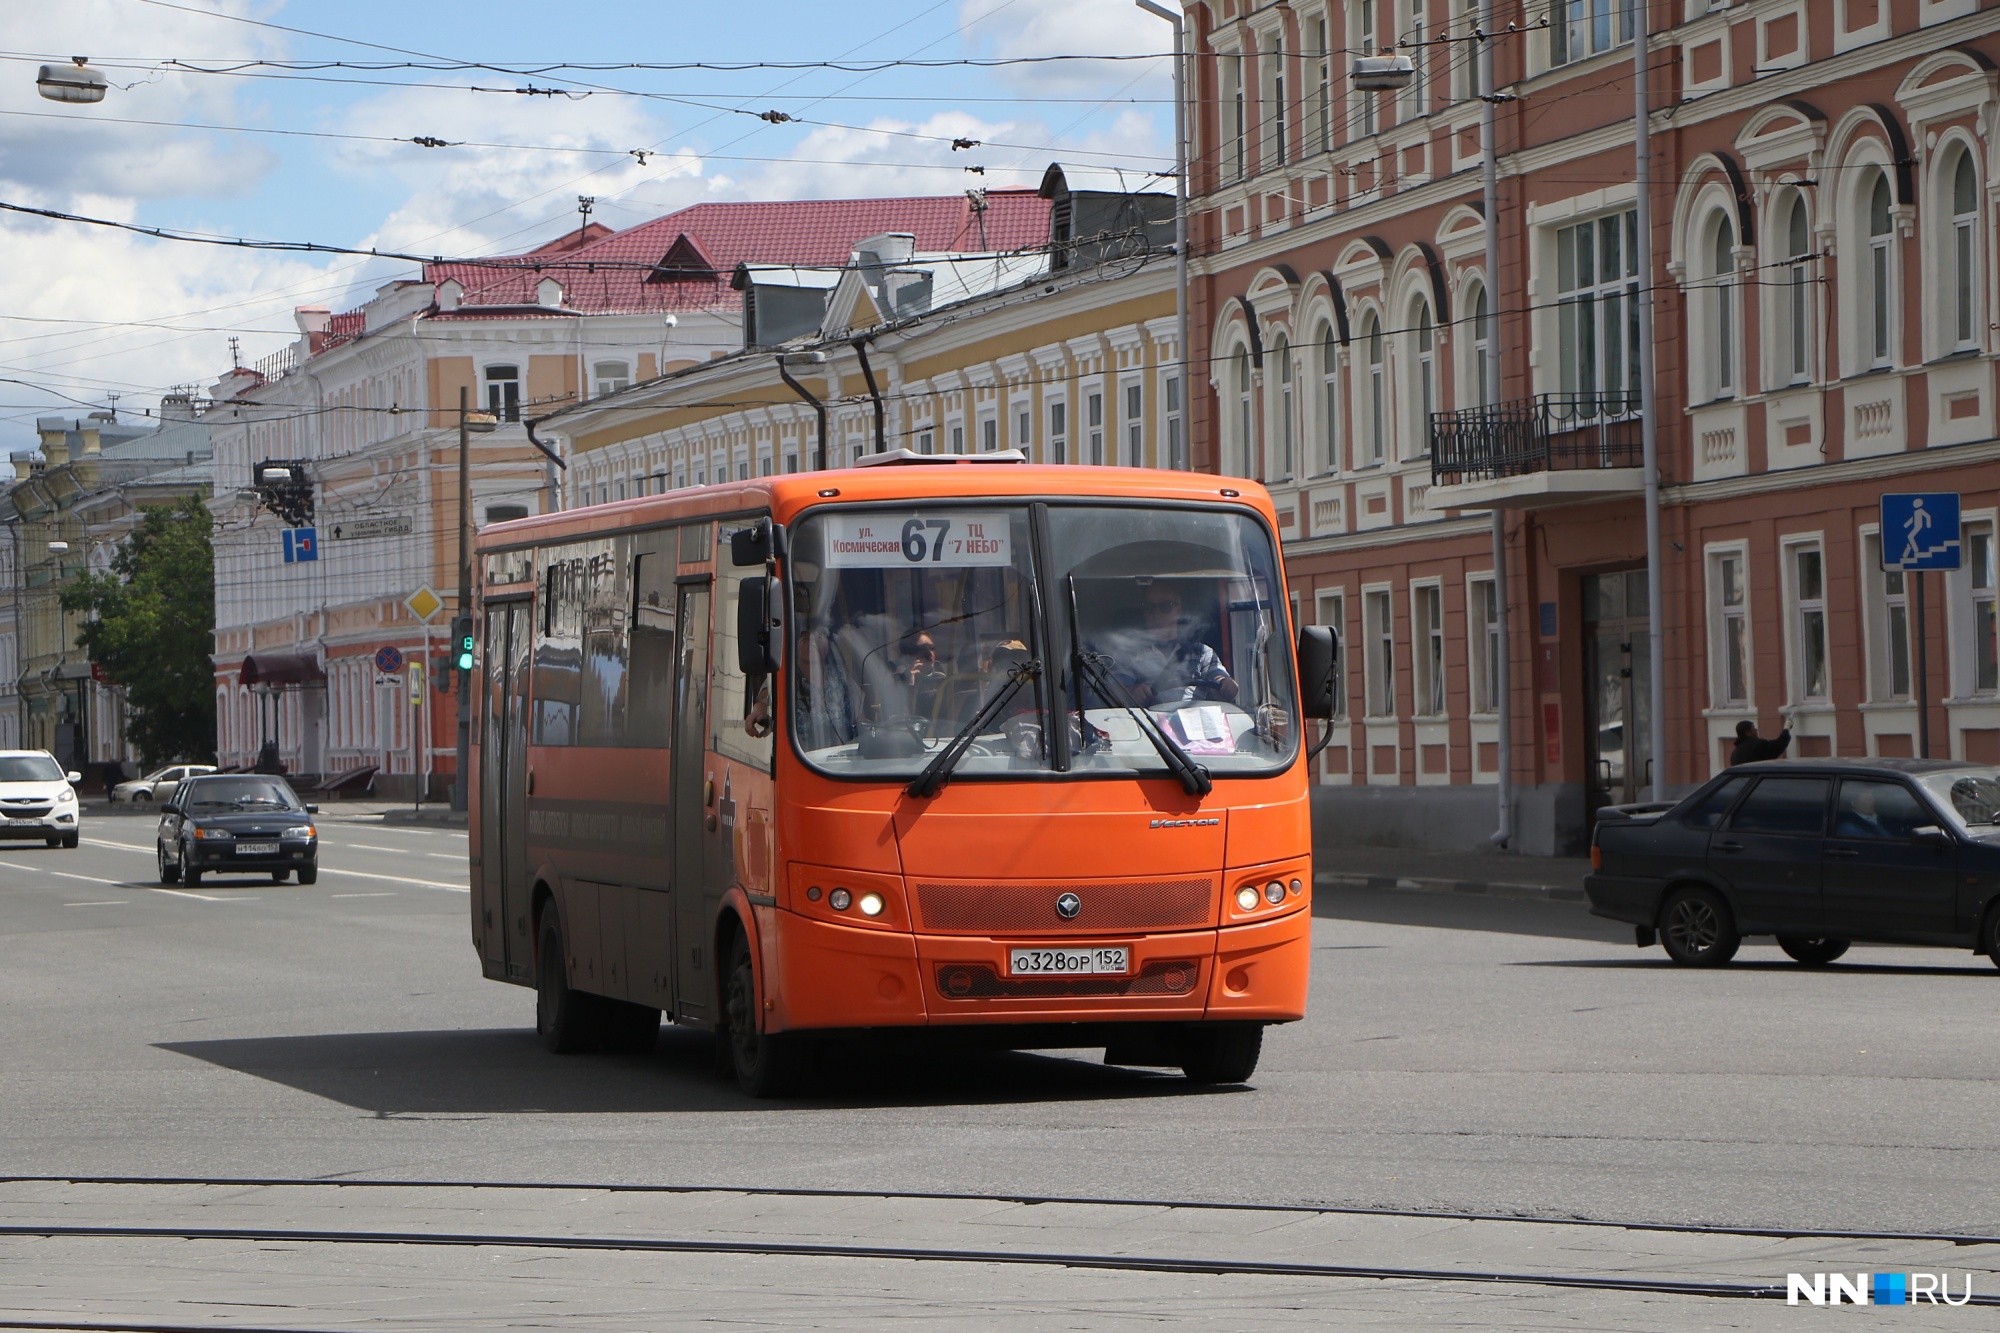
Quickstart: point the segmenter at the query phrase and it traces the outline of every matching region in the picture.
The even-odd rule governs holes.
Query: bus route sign
[[[889,568],[923,566],[964,567],[1005,567],[1013,564],[1010,517],[1001,512],[946,509],[927,514],[884,512],[832,515],[827,521],[826,566],[838,568]]]

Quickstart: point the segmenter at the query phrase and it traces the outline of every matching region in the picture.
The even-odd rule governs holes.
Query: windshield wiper
[[[1082,736],[1089,736],[1081,683],[1086,676],[1103,698],[1120,706],[1131,716],[1168,768],[1180,781],[1187,794],[1199,797],[1211,793],[1212,781],[1206,768],[1196,763],[1180,745],[1160,728],[1150,714],[1140,707],[1105,668],[1113,661],[1108,654],[1086,652],[1082,645],[1074,574],[1067,579],[1076,699],[1076,713]]]
[[[1019,663],[1009,671],[1007,681],[905,788],[907,795],[926,799],[932,797],[948,783],[953,769],[980,731],[1028,681],[1040,674],[1042,667],[1038,659]]]

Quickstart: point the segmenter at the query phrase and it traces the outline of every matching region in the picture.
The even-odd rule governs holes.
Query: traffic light
[[[473,669],[475,645],[472,616],[457,616],[452,623],[453,636],[455,641],[456,666],[459,671],[469,672]]]
[[[431,670],[431,676],[434,689],[441,695],[450,695],[453,687],[453,656],[447,653],[439,655],[434,659]]]

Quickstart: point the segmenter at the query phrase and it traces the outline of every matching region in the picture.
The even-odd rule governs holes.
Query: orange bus
[[[897,450],[854,469],[760,478],[494,524],[477,537],[479,645],[470,849],[473,935],[486,977],[537,988],[537,1029],[551,1051],[650,1049],[662,1017],[716,1032],[719,1058],[753,1096],[794,1087],[827,1041],[887,1029],[950,1029],[963,1038],[1022,1049],[1104,1046],[1109,1063],[1178,1067],[1197,1082],[1242,1082],[1255,1070],[1264,1026],[1304,1016],[1312,881],[1304,718],[1331,716],[1335,645],[1330,629],[1299,629],[1295,652],[1271,499],[1256,484],[1181,472],[1026,465],[1013,453],[937,458]]]

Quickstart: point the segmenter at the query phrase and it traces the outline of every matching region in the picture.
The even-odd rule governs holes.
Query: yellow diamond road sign
[[[421,621],[428,622],[444,605],[440,597],[429,586],[423,586],[407,598],[404,603]]]

